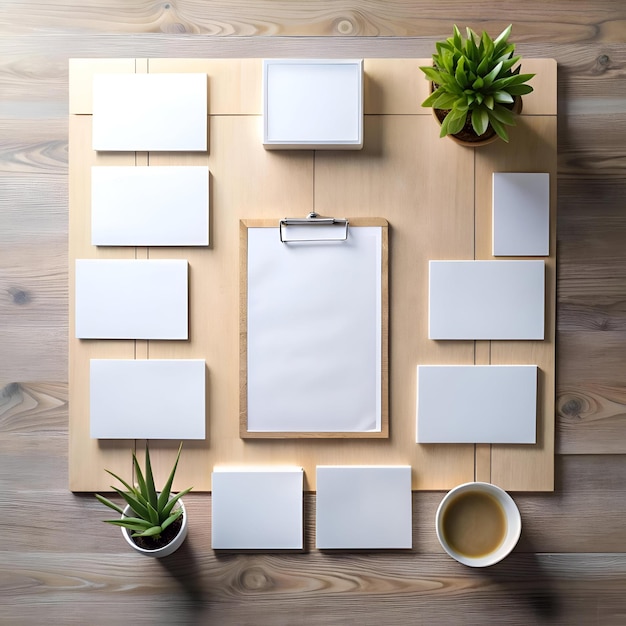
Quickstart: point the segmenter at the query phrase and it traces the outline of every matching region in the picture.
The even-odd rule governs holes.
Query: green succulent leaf
[[[497,120],[497,121],[507,125],[514,126],[515,124],[515,119],[514,115],[511,110],[501,105],[497,104],[494,108],[490,113],[491,120]]]
[[[164,530],[168,527],[176,520],[181,516],[183,512],[182,509],[178,509],[165,520],[161,525],[161,529]]]
[[[486,131],[488,127],[489,123],[489,116],[487,112],[484,108],[477,108],[472,111],[471,120],[472,126],[477,135],[483,135]]]
[[[103,504],[114,510],[120,514],[123,514],[123,510],[118,506],[108,499],[104,497],[99,494],[95,494],[95,497]]]
[[[182,449],[182,441],[178,450],[178,452],[174,464],[166,482],[158,498],[157,505],[158,510],[163,510],[167,503],[169,499],[172,485],[179,461]]]
[[[525,95],[532,92],[533,88],[529,85],[515,85],[508,88],[509,93],[514,96],[518,96]]]
[[[159,525],[161,521],[161,517],[157,508],[148,503],[147,512],[148,510],[148,520],[154,525]]]
[[[145,530],[141,532],[137,532],[132,535],[135,537],[150,537],[160,535],[162,532],[162,528],[159,524],[159,526],[154,526]]]
[[[498,121],[497,119],[491,118],[490,123],[492,127],[495,131],[498,136],[504,141],[508,143],[509,139],[505,126]]]
[[[444,92],[440,92],[433,102],[431,106],[434,108],[446,110],[447,109],[451,109],[459,99],[458,95]]]
[[[149,446],[146,444],[145,455],[145,479],[146,493],[148,501],[151,506],[156,508],[157,504],[157,495],[152,470],[149,450]]]
[[[104,520],[106,523],[117,526],[126,528],[133,531],[144,531],[148,528],[152,527],[149,523],[147,526],[142,523],[133,522],[126,519],[118,519],[116,520]]]
[[[135,495],[129,492],[125,492],[117,488],[113,487],[113,488],[125,501],[137,515],[145,519],[149,518],[147,509],[140,501]]]
[[[171,498],[161,511],[161,514],[165,517],[169,515],[177,501],[183,496],[191,491],[192,487],[190,487],[180,492]]]
[[[460,51],[462,50],[462,39],[461,34],[457,26],[455,24],[453,27],[453,43],[454,47]]]
[[[444,119],[442,123],[440,136],[444,136],[448,134],[457,134],[463,127],[467,117],[467,110],[460,110],[452,109]]]
[[[510,24],[498,35],[494,41],[494,43],[496,46],[504,42],[505,44],[508,40],[508,36],[509,37],[512,30],[512,24]]]
[[[428,66],[420,67],[420,68],[424,73],[427,79],[435,83],[436,84],[440,84],[442,81],[440,73],[433,67]]]
[[[121,483],[129,492],[133,492],[135,489],[120,477],[111,471],[109,470],[104,470]]]
[[[498,91],[493,94],[494,101],[500,103],[514,103],[514,98],[508,92],[504,91]]]
[[[132,457],[133,461],[133,465],[135,474],[135,478],[137,482],[139,488],[139,492],[147,499],[147,490],[145,480],[141,468],[137,459],[136,455],[133,453]]]
[[[499,74],[502,67],[502,62],[500,62],[484,77],[483,81],[485,87],[490,87],[495,79]]]

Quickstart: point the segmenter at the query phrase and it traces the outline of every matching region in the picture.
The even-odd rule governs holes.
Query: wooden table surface
[[[626,4],[621,0],[562,0],[503,3],[499,0],[434,4],[424,0],[283,2],[234,0],[105,0],[33,0],[0,3],[0,487],[0,623],[9,625],[186,624],[243,625],[566,624],[626,624],[626,75]],[[320,553],[313,548],[314,495],[305,499],[307,552],[303,554],[257,554],[216,556],[210,549],[210,495],[188,495],[192,529],[184,547],[166,562],[149,560],[128,551],[115,528],[102,525],[103,509],[91,495],[74,495],[68,491],[67,330],[68,326],[67,217],[68,58],[82,57],[429,57],[437,40],[449,35],[453,22],[496,33],[512,21],[513,38],[523,56],[556,58],[559,68],[557,388],[556,492],[515,495],[525,524],[519,547],[506,561],[483,572],[466,568],[447,558],[437,544],[432,520],[442,492],[414,493],[414,549],[409,552]]]

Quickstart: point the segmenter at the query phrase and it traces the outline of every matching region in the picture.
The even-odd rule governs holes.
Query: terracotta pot
[[[186,509],[181,499],[178,502],[183,511],[182,518],[182,524],[177,534],[170,543],[162,547],[154,549],[145,549],[141,547],[135,542],[131,536],[131,531],[121,526],[122,534],[127,543],[135,550],[142,554],[156,558],[161,558],[169,555],[176,551],[183,543],[187,535],[188,529],[188,525]],[[127,505],[124,510],[124,517],[133,515],[131,507]]]

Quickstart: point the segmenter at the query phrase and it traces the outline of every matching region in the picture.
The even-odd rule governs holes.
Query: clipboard
[[[240,220],[240,438],[387,438],[389,434],[388,415],[388,222],[380,218],[329,218],[312,213],[304,218],[286,218],[282,220]]]

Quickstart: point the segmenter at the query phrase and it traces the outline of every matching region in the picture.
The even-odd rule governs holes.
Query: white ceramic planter
[[[181,499],[178,502],[183,511],[182,520],[182,525],[178,534],[173,541],[164,547],[153,550],[143,549],[135,543],[131,537],[131,531],[121,526],[122,534],[127,543],[136,551],[142,554],[156,558],[162,558],[171,554],[177,550],[182,544],[187,536],[188,528],[188,520],[185,506]],[[131,507],[127,505],[124,510],[124,517],[131,515]]]

